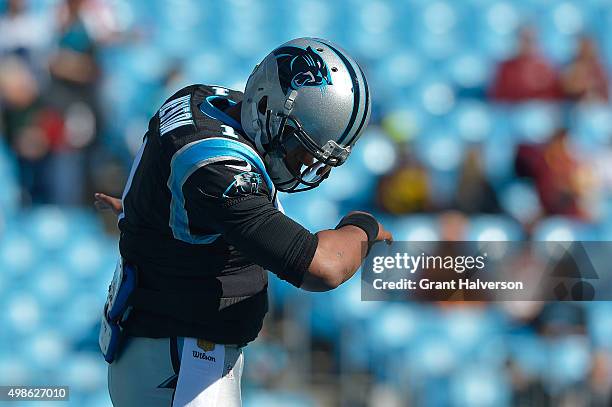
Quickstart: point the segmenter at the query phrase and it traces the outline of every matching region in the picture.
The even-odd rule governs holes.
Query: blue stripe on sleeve
[[[271,196],[274,196],[274,186],[265,169],[264,163],[255,151],[245,144],[227,138],[210,138],[189,143],[174,154],[171,163],[171,173],[167,183],[172,195],[170,210],[170,226],[176,239],[193,244],[209,244],[218,238],[220,234],[206,235],[194,235],[190,234],[188,216],[185,206],[185,200],[182,188],[187,179],[199,168],[214,162],[230,159],[238,159],[245,160],[258,169],[263,176],[268,186]]]

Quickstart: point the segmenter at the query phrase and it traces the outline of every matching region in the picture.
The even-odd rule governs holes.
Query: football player
[[[343,164],[368,123],[372,99],[365,75],[357,63],[338,46],[323,39],[301,38],[283,44],[266,56],[250,75],[244,93],[218,86],[196,85],[183,88],[170,97],[153,116],[132,168],[121,200],[96,193],[97,205],[111,207],[119,214],[121,269],[110,290],[100,339],[109,367],[109,390],[115,406],[149,406],[241,406],[240,383],[243,363],[242,348],[257,337],[267,310],[267,269],[292,285],[310,291],[331,290],[351,278],[362,263],[369,244],[393,238],[371,214],[351,211],[334,229],[311,233],[283,213],[276,191],[295,192],[316,188],[330,173],[332,168]]]

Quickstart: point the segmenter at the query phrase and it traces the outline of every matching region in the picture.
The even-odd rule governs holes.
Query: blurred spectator
[[[429,208],[429,194],[428,175],[426,170],[416,158],[402,148],[403,153],[396,168],[381,178],[378,185],[377,192],[377,199],[380,207],[387,212],[395,215],[427,211]]]
[[[473,148],[467,152],[462,168],[455,199],[455,208],[467,214],[488,213],[498,213],[501,211],[497,196],[495,191],[487,179],[483,170],[481,150],[477,148]]]
[[[464,213],[453,210],[441,212],[438,218],[438,226],[440,233],[439,241],[436,243],[433,255],[445,258],[448,256],[453,257],[465,255],[466,246],[462,245],[453,244],[453,242],[463,242],[467,240],[467,233],[469,225],[469,219]],[[452,308],[458,306],[459,303],[468,307],[475,306],[480,306],[479,300],[485,299],[478,290],[468,290],[460,289],[452,290],[419,290],[415,291],[417,299],[433,301],[431,300],[439,301],[438,305],[443,308]],[[422,274],[421,278],[426,278],[431,281],[442,282],[449,282],[456,278],[452,273],[445,272],[445,268],[440,264],[433,267],[424,269],[419,272]],[[469,301],[464,304],[465,300]],[[466,272],[466,276],[470,274]]]
[[[603,101],[607,102],[609,99],[608,80],[606,72],[601,63],[595,43],[591,38],[584,36],[580,40],[576,57],[562,72],[562,84],[565,95],[568,99],[575,101]]]
[[[550,394],[547,390],[542,380],[539,376],[527,372],[515,361],[509,358],[506,367],[512,388],[512,406],[552,406],[552,398]]]
[[[87,164],[91,162],[92,144],[98,132],[97,84],[101,73],[97,57],[98,44],[89,27],[85,22],[84,11],[88,2],[84,0],[65,0],[58,10],[58,47],[54,55],[50,57],[49,66],[51,80],[49,92],[53,97],[49,102],[54,108],[62,113],[65,124],[61,142],[57,146],[50,160],[50,177],[54,178],[56,193],[53,198],[53,202],[67,204],[81,204],[90,193],[85,187],[92,184],[90,180],[90,169]]]
[[[534,180],[543,209],[547,215],[564,215],[585,220],[591,217],[583,203],[588,202],[592,182],[590,169],[587,164],[579,160],[570,149],[568,141],[568,131],[562,128],[557,130],[551,139],[543,145],[519,145],[515,163],[518,176],[530,177]]]
[[[97,45],[82,17],[82,11],[85,0],[66,0],[58,12],[58,30],[59,38],[57,51],[50,61],[50,71],[54,79],[71,85],[84,92],[91,91],[97,80],[100,72],[96,57]]]
[[[92,145],[98,132],[97,87],[100,71],[96,53],[98,45],[83,15],[87,2],[83,0],[67,0],[60,5],[58,16],[58,48],[49,60],[50,83],[48,87],[36,80],[35,69],[27,65],[32,61],[24,50],[36,43],[33,39],[37,30],[32,27],[32,37],[26,35],[29,26],[36,26],[37,22],[25,14],[24,2],[10,1],[9,10],[0,27],[13,44],[9,46],[4,36],[0,41],[12,56],[0,62],[2,74],[0,78],[0,96],[3,102],[2,113],[4,128],[8,142],[15,151],[19,162],[21,182],[24,192],[24,203],[82,204],[86,196],[85,185],[91,185],[87,164],[95,161],[91,159]]]
[[[589,385],[591,392],[591,405],[594,407],[602,407],[612,405],[612,373],[610,355],[603,351],[597,351],[593,353],[589,381]]]
[[[38,60],[41,56],[42,49],[46,46],[49,39],[49,28],[46,20],[39,15],[28,12],[25,0],[9,0],[4,14],[0,16],[0,56],[13,55],[17,55],[29,64],[29,67],[38,73],[38,69],[41,65]]]
[[[40,121],[45,121],[40,117],[41,105],[39,87],[34,77],[22,59],[15,57],[11,57],[0,60],[0,98],[3,102],[1,113],[4,131],[8,144],[16,153],[19,165],[20,184],[23,189],[23,197],[26,202],[30,202],[34,196],[37,203],[48,203],[49,191],[48,185],[45,181],[45,161],[49,152],[52,132],[45,133]]]
[[[519,32],[519,47],[517,55],[510,59],[501,63],[497,68],[493,82],[489,92],[492,99],[502,102],[521,102],[534,99],[543,100],[558,100],[563,96],[558,75],[554,68],[540,52],[537,45],[535,32],[532,28],[526,27]]]
[[[580,302],[563,301],[561,302],[551,302],[547,303],[541,308],[540,312],[531,323],[534,328],[540,335],[550,337],[555,337],[571,335],[584,335],[586,332],[586,311],[584,307]]]
[[[440,213],[438,219],[440,234],[440,241],[450,242],[453,241],[465,241],[466,238],[469,221],[465,214],[457,211],[447,211]]]

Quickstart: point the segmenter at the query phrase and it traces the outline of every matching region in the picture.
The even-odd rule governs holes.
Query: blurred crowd
[[[132,135],[117,152],[109,141],[118,124],[113,122],[113,110],[105,106],[100,88],[105,72],[98,54],[122,42],[129,42],[137,36],[124,30],[117,21],[116,11],[106,1],[68,0],[59,2],[51,14],[29,12],[26,0],[8,0],[0,21],[0,92],[2,135],[18,161],[22,205],[40,204],[87,205],[94,190],[118,193],[129,165],[129,153],[140,137]],[[601,105],[608,102],[608,78],[595,41],[586,34],[578,39],[574,57],[563,66],[557,67],[540,51],[535,27],[525,26],[517,34],[516,54],[508,59],[500,61],[484,88],[470,94],[469,100],[482,100],[493,106],[523,105],[536,100],[559,106],[560,116],[550,134],[537,142],[519,143],[514,147],[515,163],[514,177],[531,181],[537,193],[540,209],[534,218],[522,220],[526,229],[540,217],[560,215],[589,222],[596,217],[590,204],[602,181],[593,160],[578,153],[570,142],[569,122],[576,109],[585,104]],[[499,189],[489,179],[483,165],[483,143],[468,143],[452,187],[439,187],[417,151],[410,145],[409,134],[401,134],[394,147],[399,156],[395,164],[379,177],[375,199],[366,204],[394,215],[456,210],[464,214],[503,213],[506,209],[500,204]],[[183,82],[181,61],[173,61],[157,79],[158,94],[150,100],[151,107]],[[392,125],[385,126],[385,111],[378,109],[372,126],[382,125],[392,139],[398,137]]]
[[[96,178],[96,159],[101,153],[100,135],[102,130],[98,86],[102,71],[97,55],[99,48],[113,40],[112,14],[99,3],[80,0],[69,0],[59,3],[51,15],[32,12],[25,0],[9,0],[0,19],[0,93],[2,133],[5,141],[17,158],[22,205],[43,204],[84,205],[95,188],[101,186]]]
[[[456,78],[448,81],[410,75],[423,62],[407,53],[383,55],[358,35],[346,37],[347,47],[364,64],[376,96],[372,124],[344,169],[340,167],[322,187],[323,193],[284,197],[290,214],[312,229],[331,226],[346,209],[368,209],[386,219],[399,240],[520,240],[545,238],[553,221],[572,226],[555,236],[559,240],[578,238],[609,240],[612,221],[612,117],[609,111],[609,62],[600,37],[584,31],[562,38],[575,44],[562,62],[541,47],[538,22],[516,24],[512,32],[512,52],[500,52],[480,38],[477,47],[487,48],[487,58],[472,55],[443,62],[443,46],[453,35],[450,3],[436,2],[425,12],[423,27],[413,29],[439,41],[415,44],[435,75]],[[0,209],[0,217],[24,217],[43,204],[90,209],[94,190],[119,196],[148,121],[163,99],[190,81],[240,88],[262,54],[290,36],[315,34],[305,32],[259,30],[249,31],[249,26],[261,27],[263,16],[284,12],[263,1],[266,13],[251,8],[250,2],[232,1],[226,7],[173,0],[171,17],[160,2],[127,4],[118,0],[0,0],[0,140],[16,170],[18,212],[10,214]],[[338,405],[609,406],[612,402],[612,319],[608,304],[543,303],[508,303],[495,307],[459,304],[365,304],[358,299],[359,280],[329,295],[301,296],[281,282],[271,279],[272,310],[260,339],[247,348],[245,386],[253,405]],[[323,3],[309,0],[291,24],[327,32],[315,23],[332,17],[344,3],[330,9]],[[362,16],[352,15],[369,38],[384,39],[378,27]],[[393,3],[374,2],[369,14],[388,21]],[[241,35],[210,29],[220,13]],[[95,323],[90,332],[75,342],[95,352]],[[495,13],[513,19],[507,3],[489,9],[487,19],[495,21]],[[563,8],[558,19],[576,25],[571,12]]]
[[[512,111],[512,106],[529,106],[530,102],[543,102],[558,109],[559,117],[555,119],[551,132],[538,142],[517,142],[513,149],[513,178],[525,180],[533,186],[538,198],[539,208],[529,217],[516,216],[504,208],[498,195],[499,191],[488,178],[483,163],[482,143],[470,144],[459,168],[453,193],[444,195],[442,201],[432,186],[430,175],[417,154],[411,151],[410,142],[397,144],[400,153],[399,163],[390,171],[382,176],[378,185],[377,203],[382,210],[395,215],[404,215],[414,213],[435,213],[451,209],[465,215],[482,214],[501,214],[505,212],[523,223],[526,235],[530,236],[531,226],[539,219],[556,215],[587,222],[599,220],[591,205],[593,195],[597,193],[605,179],[593,159],[580,153],[571,142],[569,123],[581,106],[594,106],[607,105],[609,88],[608,76],[593,39],[586,35],[579,38],[575,56],[562,67],[555,67],[539,49],[535,28],[527,26],[518,31],[516,55],[499,62],[489,84],[477,94],[488,104]],[[521,135],[515,133],[514,140],[521,140]],[[604,163],[608,170],[611,165]]]

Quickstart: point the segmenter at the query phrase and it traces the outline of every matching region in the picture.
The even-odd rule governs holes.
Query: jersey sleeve
[[[303,278],[314,256],[318,241],[316,236],[278,210],[269,199],[269,190],[262,174],[244,160],[228,158],[208,164],[194,172],[184,184],[183,191],[190,224],[195,228],[211,228],[254,262],[273,272],[282,279],[298,287],[302,284]]]

